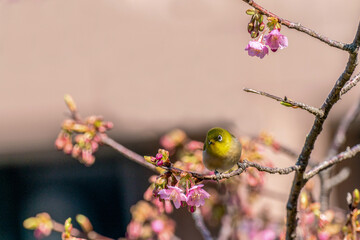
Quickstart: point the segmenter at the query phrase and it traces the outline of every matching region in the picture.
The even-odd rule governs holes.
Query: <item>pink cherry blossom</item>
[[[151,225],[152,229],[155,233],[159,233],[163,231],[164,227],[164,222],[161,220],[158,219],[153,221],[152,220]]]
[[[268,49],[262,42],[258,41],[250,41],[245,49],[248,53],[249,56],[256,56],[261,58],[262,59],[267,53],[268,55]]]
[[[264,36],[265,42],[266,40],[266,45],[268,45],[273,52],[275,52],[279,49],[282,49],[287,47],[288,45],[288,40],[286,36],[282,35],[278,29],[273,29],[268,35]]]
[[[176,209],[180,208],[181,204],[182,201],[186,201],[187,200],[186,196],[182,193],[184,191],[178,187],[168,186],[168,189],[163,189],[158,192],[158,196],[159,195],[161,199],[168,200],[172,200]]]
[[[199,207],[205,204],[205,199],[210,197],[210,194],[208,193],[203,189],[201,188],[205,185],[201,184],[199,185],[195,185],[194,187],[190,188],[188,193],[187,196],[187,201],[186,201],[189,206],[194,206]]]

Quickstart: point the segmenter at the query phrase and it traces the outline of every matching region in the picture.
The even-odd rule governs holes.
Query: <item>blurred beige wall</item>
[[[249,18],[244,12],[249,7],[240,0],[80,0],[0,0],[0,107],[1,119],[0,153],[7,154],[53,148],[53,142],[67,111],[63,102],[63,95],[68,92],[74,97],[82,115],[99,114],[114,122],[115,128],[109,135],[129,140],[149,138],[174,127],[183,127],[191,131],[220,122],[234,122],[233,132],[240,134],[256,134],[263,130],[270,132],[281,142],[299,152],[315,118],[306,112],[284,107],[274,101],[241,91],[245,87],[254,88],[316,106],[320,106],[344,68],[348,54],[330,47],[308,36],[284,27],[282,31],[289,38],[289,47],[276,53],[271,53],[262,60],[248,56],[244,49],[250,39],[246,29]],[[331,38],[344,42],[352,42],[359,19],[360,5],[359,0],[333,1],[273,1],[258,1],[265,7],[285,18],[301,23]],[[354,100],[358,98],[359,92],[358,88],[345,95],[329,116],[329,122],[335,121],[344,114]],[[316,147],[315,157],[321,157],[326,151],[330,133],[327,123]],[[274,160],[276,165],[288,166],[287,162]],[[290,179],[284,186],[284,192],[289,191]],[[278,181],[277,175],[268,181]]]

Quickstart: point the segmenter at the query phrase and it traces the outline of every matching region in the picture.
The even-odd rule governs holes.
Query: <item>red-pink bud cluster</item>
[[[71,154],[73,157],[78,159],[79,161],[87,166],[89,166],[93,164],[95,160],[94,152],[98,151],[99,144],[101,144],[101,137],[106,136],[105,132],[114,127],[112,122],[103,121],[102,117],[98,116],[91,116],[86,119],[84,123],[70,119],[65,120],[62,125],[62,129],[59,134],[55,141],[55,145],[58,150],[62,150],[66,154]]]
[[[170,166],[169,152],[163,149],[159,149],[158,152],[155,157],[151,156],[144,156],[144,159],[148,162],[160,167],[163,166]]]

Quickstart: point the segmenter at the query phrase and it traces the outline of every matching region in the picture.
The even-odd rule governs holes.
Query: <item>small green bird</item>
[[[240,158],[242,150],[242,146],[238,139],[226,130],[218,127],[209,130],[206,137],[204,144],[203,153],[203,162],[206,168],[210,170],[215,170],[215,174],[218,175],[219,172],[224,172],[232,168],[235,164],[239,163]]]

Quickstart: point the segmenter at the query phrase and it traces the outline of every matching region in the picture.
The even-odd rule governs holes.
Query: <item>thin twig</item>
[[[325,43],[332,47],[333,47],[350,52],[354,51],[350,44],[346,44],[338,41],[332,40],[325,36],[321,35],[313,30],[301,25],[300,23],[295,23],[280,17],[269,11],[251,0],[242,0],[246,3],[253,7],[259,11],[264,15],[270,17],[274,17],[278,19],[281,24],[291,29],[295,29],[296,30],[304,33]]]
[[[213,236],[212,238],[210,231],[207,228],[204,222],[204,221],[203,217],[199,208],[197,208],[192,214],[192,216],[195,222],[195,225],[200,232],[204,240],[213,240]]]
[[[255,89],[244,88],[243,90],[246,92],[254,93],[260,95],[273,99],[282,103],[282,105],[288,106],[291,107],[300,108],[307,111],[312,114],[316,116],[322,117],[324,114],[324,112],[322,110],[315,107],[310,106],[300,102],[293,101],[286,97],[282,98],[262,91],[253,90]]]
[[[288,174],[297,170],[299,166],[292,166],[285,168],[274,168],[263,166],[259,164],[245,160],[242,161],[241,167],[236,170],[229,173],[222,173],[217,176],[214,174],[204,174],[195,172],[187,171],[177,168],[171,166],[171,167],[162,166],[161,168],[178,174],[182,172],[189,173],[194,177],[200,180],[212,180],[227,179],[237,175],[240,175],[246,168],[253,167],[260,171],[263,171],[272,174],[281,174],[279,175]],[[156,167],[153,165],[145,161],[143,157],[120,144],[108,137],[103,137],[101,141],[116,150],[123,155],[133,161],[151,170],[156,171]]]
[[[227,173],[222,173],[217,176],[215,175],[206,175],[192,172],[188,172],[190,173],[195,177],[200,180],[215,180],[226,179],[239,175],[243,172],[249,167],[253,167],[260,171],[266,172],[272,174],[278,174],[282,175],[289,174],[299,169],[299,167],[295,165],[285,168],[274,168],[263,166],[259,164],[245,160],[243,160],[239,168],[231,172]]]
[[[309,133],[306,138],[302,151],[298,159],[297,163],[300,167],[298,171],[296,172],[291,190],[287,204],[286,239],[295,239],[296,235],[297,219],[296,220],[297,212],[297,208],[298,200],[301,190],[306,182],[304,178],[304,174],[309,161],[310,156],[314,147],[315,142],[322,131],[324,122],[333,106],[340,98],[340,94],[341,90],[344,86],[350,79],[354,71],[357,64],[357,60],[358,52],[360,44],[360,22],[353,42],[351,46],[352,51],[350,52],[348,61],[344,71],[338,79],[321,108],[324,112],[324,116],[320,117],[317,116]]]
[[[134,152],[129,149],[118,143],[112,139],[106,136],[103,136],[102,138],[102,142],[107,145],[111,147],[116,150],[124,156],[133,161],[151,170],[156,171],[156,167],[148,162],[145,161],[144,157]]]
[[[350,176],[350,172],[351,172],[350,168],[344,167],[346,168],[341,169],[338,173],[327,180],[327,182],[325,182],[325,185],[327,189],[331,189],[341,183],[345,180]]]
[[[355,86],[357,85],[357,84],[360,80],[360,72],[358,73],[349,81],[347,83],[342,89],[340,95],[343,96],[345,94],[351,89]]]
[[[353,157],[358,153],[360,152],[360,144],[358,144],[350,148],[349,148],[346,150],[328,160],[321,163],[316,166],[315,167],[304,174],[304,179],[307,180],[308,180],[320,172],[342,161]]]
[[[83,232],[82,232],[78,229],[73,227],[71,230],[71,236],[83,239],[94,240],[114,240],[111,238],[109,238],[97,233],[98,232],[92,231],[87,234]],[[60,233],[64,232],[65,229],[63,224],[60,223],[55,221],[56,220],[52,220],[52,224],[53,226],[52,230],[56,232],[60,232]]]

